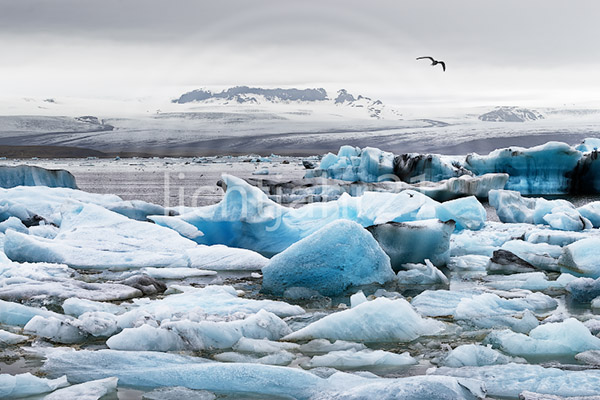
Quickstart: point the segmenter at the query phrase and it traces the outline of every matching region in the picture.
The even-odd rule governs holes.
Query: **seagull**
[[[424,59],[428,59],[432,61],[431,67],[432,66],[434,66],[438,64],[441,64],[444,72],[446,69],[445,62],[436,60],[433,58],[429,56],[424,56],[422,57],[417,57],[416,60]]]

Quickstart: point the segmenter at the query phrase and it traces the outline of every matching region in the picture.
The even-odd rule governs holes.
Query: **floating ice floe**
[[[465,366],[482,366],[489,365],[506,364],[511,362],[515,362],[515,358],[503,354],[498,351],[491,348],[491,346],[484,346],[476,344],[470,344],[466,345],[462,345],[455,348],[442,360],[441,364],[446,367],[459,368]]]
[[[600,296],[600,278],[595,279],[589,278],[577,278],[568,283],[566,289],[569,293],[573,301],[580,303],[588,303],[595,299],[596,297]]]
[[[527,194],[553,194],[568,193],[572,191],[597,192],[599,188],[596,182],[598,170],[593,153],[585,153],[564,143],[558,142],[549,142],[542,145],[529,148],[513,147],[495,150],[486,155],[470,154],[465,157],[447,156],[431,154],[404,154],[396,156],[375,148],[362,149],[349,146],[342,146],[337,155],[330,153],[323,158],[319,167],[306,172],[306,177],[326,177],[351,181],[377,182],[375,181],[400,179],[405,182],[436,181],[464,175],[474,175],[479,176],[491,173],[506,173],[510,175],[505,188]],[[587,150],[589,145],[580,148]]]
[[[485,293],[471,297],[461,299],[454,312],[455,319],[467,324],[471,324],[483,328],[509,327],[511,329],[518,332],[528,332],[540,324],[534,313],[549,311],[557,307],[557,301],[549,296],[537,292],[528,295],[522,298],[516,298],[506,299],[492,293]]]
[[[435,285],[437,284],[448,285],[449,281],[447,277],[426,258],[425,264],[404,264],[405,270],[399,271],[397,274],[397,282],[401,285]]]
[[[262,310],[269,311],[280,317],[285,317],[304,314],[304,310],[300,307],[280,301],[247,299],[240,297],[234,288],[230,286],[207,286],[200,288],[173,285],[170,289],[182,291],[184,293],[171,294],[161,299],[153,300],[147,298],[134,300],[130,310],[123,313],[119,318],[119,324],[123,327],[132,327],[137,320],[151,318],[157,321],[170,320],[177,316],[181,317],[196,312],[222,316],[226,316],[236,313],[254,314]]]
[[[28,340],[28,337],[23,335],[15,334],[4,330],[0,330],[0,346],[12,345],[24,342],[24,341]]]
[[[266,339],[256,339],[245,337],[241,337],[238,341],[232,348],[236,351],[250,353],[276,353],[285,350],[299,350],[300,345],[293,343],[273,341]]]
[[[14,375],[6,374],[0,374],[0,398],[12,399],[32,396],[47,393],[68,385],[67,377],[65,376],[55,379],[49,379],[36,377],[29,373],[25,373],[23,374]]]
[[[595,278],[600,278],[600,265],[597,261],[598,249],[600,246],[600,238],[587,238],[575,242],[567,246],[563,247],[563,252],[558,261],[559,266],[562,272],[567,272],[577,276],[581,276]]]
[[[554,290],[561,291],[567,289],[577,278],[569,274],[562,274],[555,280],[549,280],[546,274],[542,272],[533,272],[529,273],[522,273],[507,275],[491,275],[485,278],[486,284],[491,287],[502,290],[506,290],[521,289],[535,291],[550,291]]]
[[[406,190],[411,190],[422,193],[437,201],[446,201],[467,196],[475,196],[479,198],[487,198],[489,190],[498,189],[503,189],[508,179],[508,174],[486,174],[478,177],[464,175],[437,182],[426,181],[415,183],[388,181],[367,182],[359,181],[346,181],[334,179],[318,178],[305,178],[301,180],[285,181],[276,181],[265,179],[246,179],[249,183],[261,188],[271,199],[281,204],[287,204],[292,203],[301,204],[336,200],[345,193],[355,197],[363,195],[367,192],[381,192],[396,193]]]
[[[62,315],[39,307],[32,307],[16,303],[0,300],[0,323],[5,325],[16,326],[25,326],[34,316],[51,317],[61,319],[66,318]]]
[[[118,379],[113,377],[101,379],[78,384],[61,389],[59,389],[44,397],[44,400],[63,400],[67,399],[88,400],[97,400],[104,396],[117,390]]]
[[[247,354],[243,354],[232,352],[219,353],[214,356],[215,360],[223,362],[248,363],[252,363],[270,365],[287,366],[297,357],[288,351],[282,350],[282,351],[271,353],[261,357]]]
[[[320,338],[335,340],[340,339],[345,340],[367,342],[393,342],[397,341],[404,342],[411,341],[423,335],[435,335],[444,329],[444,323],[430,319],[422,318],[407,301],[402,299],[392,300],[385,298],[379,298],[360,304],[356,307],[329,315],[297,331],[288,335],[283,339],[293,341]]]
[[[532,243],[522,240],[511,240],[502,244],[501,249],[509,251],[537,268],[548,271],[559,271],[558,260],[562,253],[562,249],[560,246],[543,243]]]
[[[571,371],[554,368],[545,368],[538,365],[509,363],[509,364],[473,367],[449,368],[445,367],[432,370],[432,374],[474,379],[485,382],[488,396],[493,397],[517,398],[521,392],[525,391],[562,396],[592,396],[600,393],[600,370]]]
[[[281,253],[273,257],[262,270],[263,275],[262,290],[267,293],[282,294],[288,287],[305,287],[315,290],[324,295],[339,295],[352,286],[376,283],[382,284],[395,278],[391,268],[389,258],[380,247],[377,242],[365,229],[355,222],[344,220],[339,220],[330,223],[314,233],[292,245]]]
[[[481,255],[492,257],[493,253],[501,247],[504,243],[527,235],[528,232],[537,232],[546,233],[546,228],[539,229],[535,225],[527,224],[507,224],[498,222],[488,221],[482,229],[476,231],[466,230],[459,231],[452,234],[450,242],[450,256]],[[563,232],[569,234],[576,232]]]
[[[495,150],[484,156],[473,154],[467,155],[464,162],[464,167],[471,171],[476,175],[495,172],[504,172],[510,175],[507,185],[507,189],[519,191],[524,194],[545,194],[568,193],[572,183],[569,175],[575,170],[582,154],[569,145],[559,142],[548,142],[544,144],[529,148],[513,147]]]
[[[200,390],[194,390],[183,387],[166,387],[162,388],[158,388],[150,392],[143,393],[142,400],[215,400],[216,396],[211,392]]]
[[[443,203],[439,203],[420,193],[409,191],[398,193],[382,193],[368,192],[360,197],[341,196],[338,200],[325,203],[314,203],[296,209],[281,206],[272,201],[258,188],[251,186],[241,179],[228,175],[223,175],[227,190],[222,201],[218,204],[198,208],[191,212],[177,217],[156,216],[150,217],[156,224],[172,228],[184,236],[191,226],[204,234],[191,238],[198,243],[210,245],[219,244],[253,250],[269,256],[279,253],[294,243],[316,231],[331,222],[340,219],[346,219],[354,221],[365,227],[390,222],[402,222],[437,218],[443,221],[455,220],[457,229],[480,229],[484,225],[486,218],[485,208],[473,197],[462,198]],[[181,229],[181,221],[185,222],[186,229]]]
[[[144,325],[134,328],[127,328],[107,340],[107,346],[112,349],[123,350],[175,351],[182,350],[203,350],[231,348],[243,337],[262,339],[277,340],[290,333],[290,329],[285,322],[275,315],[261,309],[257,314],[250,316],[246,319],[228,322],[220,322],[204,321],[196,322],[187,320],[173,321],[163,321],[159,327]]]
[[[60,169],[46,169],[38,166],[22,165],[17,166],[0,166],[0,188],[10,188],[20,186],[35,186],[60,187],[76,189],[77,187],[75,177],[68,171]]]
[[[489,192],[489,202],[496,210],[498,216],[502,222],[509,223],[527,223],[548,225],[554,229],[569,231],[579,231],[593,227],[592,223],[587,218],[583,217],[575,207],[569,202],[565,200],[547,200],[543,198],[522,198],[520,192],[504,190],[493,190]]]
[[[332,343],[326,339],[314,339],[300,346],[300,351],[304,354],[326,354],[331,352],[344,351],[360,351],[368,349],[363,343],[359,343],[346,341],[342,340],[337,340]]]
[[[66,264],[74,268],[99,269],[126,267],[134,268],[149,267],[192,267],[221,269],[238,266],[242,269],[262,267],[266,261],[262,256],[247,250],[219,247],[214,249],[201,246],[169,229],[151,223],[132,220],[126,217],[92,204],[76,204],[63,207],[61,227],[58,234],[52,239],[26,235],[9,230],[6,235],[4,249],[6,255],[14,261],[25,262],[49,262]]]
[[[590,350],[600,350],[600,339],[592,335],[589,330],[584,324],[573,318],[569,318],[561,322],[544,324],[537,327],[530,331],[528,335],[513,332],[509,330],[498,331],[490,333],[485,341],[509,354],[527,357],[541,357],[564,356],[568,355],[573,356],[578,353]]]
[[[43,370],[54,374],[65,373],[71,382],[82,382],[114,376],[118,378],[121,385],[148,388],[154,388],[164,386],[178,386],[194,389],[213,391],[228,394],[251,393],[263,396],[270,396],[292,397],[300,400],[317,399],[360,399],[373,396],[383,400],[394,399],[400,396],[404,398],[428,398],[434,400],[450,398],[460,400],[483,398],[485,394],[482,383],[474,380],[468,379],[437,376],[418,376],[394,379],[368,378],[342,373],[337,373],[326,379],[300,369],[245,363],[228,363],[212,362],[195,357],[188,357],[165,353],[104,350],[92,351],[86,350],[74,351],[70,349],[45,348],[35,350],[45,355]]]
[[[366,227],[377,241],[381,247],[390,258],[392,268],[396,271],[401,269],[402,264],[415,263],[421,263],[428,259],[436,266],[444,266],[448,261],[449,256],[450,238],[456,224],[452,221],[442,222],[436,219],[416,221],[397,223],[393,222]]]
[[[345,350],[341,351],[333,351],[323,355],[315,356],[309,361],[301,364],[302,368],[331,367],[339,370],[352,369],[364,369],[391,368],[404,367],[416,364],[418,361],[407,352],[401,354],[393,353],[381,350],[362,350],[358,351],[352,350]]]
[[[575,359],[578,361],[589,365],[600,366],[600,350],[589,350],[582,352],[575,355]]]
[[[53,188],[38,186],[32,187],[21,186],[8,189],[0,189],[0,221],[12,216],[33,225],[38,225],[41,221],[61,226],[61,208],[67,204],[94,204],[136,220],[146,221],[148,215],[169,215],[175,213],[158,205],[138,200],[125,201],[116,195],[91,193],[67,188]]]

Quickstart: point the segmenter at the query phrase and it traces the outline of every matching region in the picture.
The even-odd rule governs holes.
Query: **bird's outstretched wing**
[[[424,59],[428,59],[432,61],[433,63],[434,59],[432,57],[428,56],[425,56],[421,57],[417,57],[416,60]]]
[[[445,62],[443,61],[438,61],[438,63],[442,65],[443,70],[445,73],[446,69]]]

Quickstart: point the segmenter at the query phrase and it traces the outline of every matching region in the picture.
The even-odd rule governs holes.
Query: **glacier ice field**
[[[600,398],[600,165],[597,139],[587,139],[576,147],[555,141],[531,148],[502,148],[485,155],[394,154],[374,148],[341,147],[339,153],[307,158],[277,156],[211,157],[180,159],[109,159],[4,161],[0,169],[0,398],[55,399],[537,399]],[[144,197],[144,186],[118,196],[113,186],[96,190],[89,180],[91,175],[118,177],[133,172],[173,180],[201,178],[210,185],[196,190],[200,203]]]

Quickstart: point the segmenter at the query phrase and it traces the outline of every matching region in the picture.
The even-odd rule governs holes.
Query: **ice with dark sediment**
[[[34,186],[59,187],[77,189],[75,178],[71,173],[66,170],[60,169],[47,169],[37,166],[26,165],[12,166],[1,165],[0,168],[0,188],[10,188],[20,186]]]
[[[494,150],[485,156],[474,153],[464,156],[445,156],[433,154],[403,154],[395,156],[391,153],[372,148],[361,149],[349,146],[342,146],[337,155],[330,153],[323,158],[319,167],[307,171],[305,177],[326,177],[351,181],[375,182],[383,180],[398,179],[411,183],[421,181],[438,181],[464,175],[472,175],[479,176],[491,173],[508,173],[509,177],[505,189],[518,191],[524,194],[556,194],[576,192],[596,193],[600,190],[597,158],[592,140],[587,138],[588,142],[575,148],[565,143],[551,142],[529,148],[513,147]]]
[[[389,222],[404,222],[437,218],[443,221],[455,220],[457,229],[480,229],[484,225],[486,217],[485,210],[475,197],[468,197],[440,203],[420,193],[408,190],[398,193],[384,193],[368,192],[359,197],[341,196],[338,200],[325,203],[313,203],[296,209],[282,206],[272,201],[258,188],[251,186],[243,180],[229,175],[223,175],[227,190],[223,199],[218,204],[198,208],[184,215],[172,217],[162,216],[151,217],[157,224],[174,229],[184,236],[187,230],[180,229],[182,220],[187,228],[190,224],[204,235],[191,238],[198,243],[207,245],[220,244],[254,250],[264,255],[271,256],[280,252],[329,223],[339,219],[345,219],[357,222],[364,227]]]

